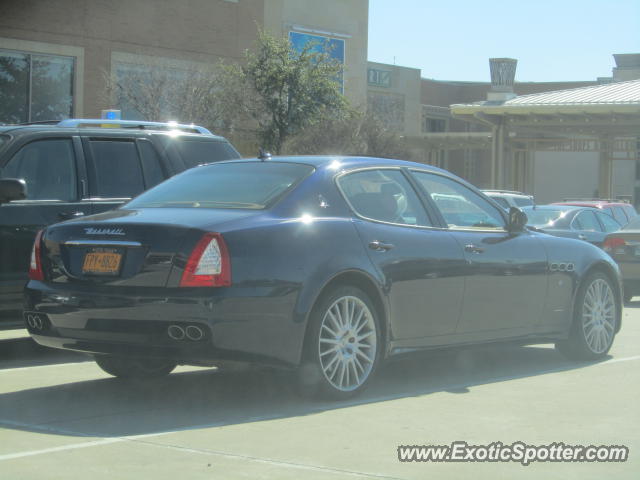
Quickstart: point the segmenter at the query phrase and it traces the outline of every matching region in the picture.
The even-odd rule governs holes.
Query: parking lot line
[[[268,459],[247,455],[236,454],[207,449],[195,448],[149,441],[145,441],[146,438],[164,436],[177,431],[168,431],[159,433],[130,436],[75,443],[51,448],[0,455],[0,462],[32,456],[54,453],[98,446],[102,446],[126,441],[140,443],[149,446],[188,453],[221,457],[228,459],[264,464],[279,467],[284,467],[302,470],[338,474],[344,477],[366,478],[392,480],[400,480],[395,477],[372,473],[354,471],[329,467]],[[15,426],[32,427],[31,425],[14,422],[0,421],[0,423],[11,424]],[[64,433],[51,428],[46,428],[51,433]],[[192,427],[195,429],[206,428],[210,425]],[[67,430],[66,434],[81,435]]]

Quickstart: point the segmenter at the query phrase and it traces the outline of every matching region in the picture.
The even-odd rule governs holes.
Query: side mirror
[[[508,222],[507,229],[509,233],[515,233],[524,231],[525,227],[527,223],[528,219],[527,215],[520,209],[516,207],[510,207],[508,215]]]
[[[27,189],[25,181],[21,179],[14,179],[9,178],[5,179],[0,179],[0,204],[7,203],[13,200],[19,200],[26,199],[27,195]]]

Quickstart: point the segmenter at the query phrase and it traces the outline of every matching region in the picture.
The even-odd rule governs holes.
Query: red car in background
[[[593,200],[566,200],[562,202],[556,202],[552,205],[563,205],[578,206],[598,208],[609,214],[623,226],[625,225],[638,216],[638,214],[635,209],[631,204],[625,202],[612,200],[595,199]]]

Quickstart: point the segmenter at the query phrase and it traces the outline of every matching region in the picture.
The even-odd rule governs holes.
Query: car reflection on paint
[[[552,204],[522,208],[528,218],[528,225],[532,226],[542,232],[557,236],[583,240],[601,247],[607,234],[619,230],[622,226],[612,217],[597,208],[568,206]]]

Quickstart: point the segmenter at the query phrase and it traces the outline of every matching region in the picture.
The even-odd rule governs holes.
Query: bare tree
[[[394,130],[388,127],[377,117],[371,113],[364,113],[354,110],[350,110],[340,114],[326,116],[319,122],[301,132],[287,143],[284,150],[288,153],[308,154],[357,155],[404,159],[410,159],[410,153],[399,134]]]

